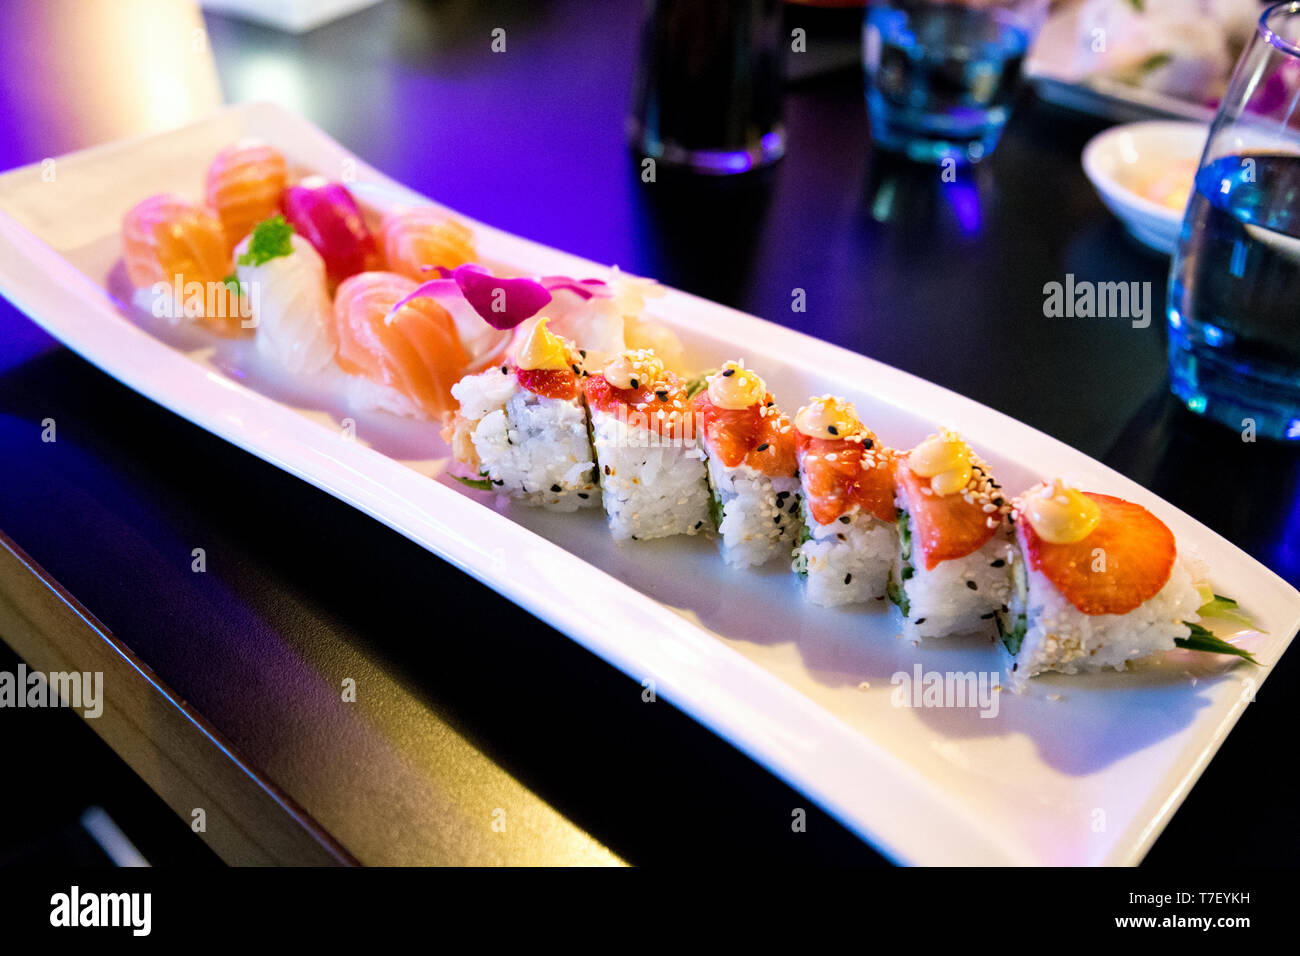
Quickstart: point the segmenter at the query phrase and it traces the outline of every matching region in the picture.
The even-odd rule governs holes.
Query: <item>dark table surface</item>
[[[789,155],[770,172],[733,180],[668,177],[644,185],[621,134],[634,64],[640,0],[494,3],[391,1],[298,38],[212,15],[194,56],[212,56],[225,100],[272,99],[299,110],[373,165],[477,219],[795,327],[917,374],[1021,419],[1126,473],[1221,533],[1293,583],[1300,583],[1300,451],[1242,439],[1193,417],[1167,396],[1162,312],[1168,261],[1132,243],[1095,197],[1078,164],[1081,148],[1104,124],[1024,98],[993,158],[956,182],[872,152],[857,72],[803,70],[786,94]],[[790,809],[808,801],[668,705],[644,706],[638,685],[454,569],[346,506],[207,434],[96,371],[0,301],[0,526],[362,861],[880,861],[850,833],[813,808],[807,834],[790,832]],[[71,4],[20,0],[0,12],[0,48],[16,52],[0,77],[0,169],[110,138],[183,121],[212,106],[202,66],[157,109],[86,110],[99,74],[58,26]],[[1300,664],[1284,660],[1154,849],[1148,862],[1294,862],[1300,842],[1287,795],[1260,782],[1256,755],[1289,751],[1292,735],[1285,701],[1300,681]],[[1151,282],[1155,321],[1142,330],[1123,320],[1044,318],[1044,284],[1077,279]],[[839,16],[803,12],[811,55],[841,53],[854,25]],[[98,39],[122,58],[146,27],[148,0],[129,2]],[[352,676],[379,702],[363,719],[337,705],[339,675]],[[494,844],[487,813],[507,803],[524,824]],[[188,574],[192,547],[207,549],[208,574]],[[39,442],[40,420],[58,420],[58,444]],[[492,28],[507,29],[507,53],[490,52]],[[806,289],[807,313],[790,312],[792,289]],[[465,607],[463,619],[429,613],[443,607]],[[1213,482],[1191,461],[1215,462]]]

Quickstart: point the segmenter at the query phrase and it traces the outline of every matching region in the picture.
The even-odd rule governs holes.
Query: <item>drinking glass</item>
[[[780,0],[648,0],[641,36],[640,60],[627,132],[633,147],[644,156],[704,173],[722,174],[742,172],[777,161],[784,154],[785,134],[781,121],[783,72],[782,10]]]
[[[1048,0],[874,0],[865,16],[863,38],[867,99],[873,140],[882,147],[924,162],[976,162],[993,152],[1007,121],[1018,86],[1026,53],[1043,20]]]
[[[1172,391],[1192,410],[1247,433],[1291,441],[1300,440],[1300,108],[1300,3],[1293,0],[1264,9],[1255,34],[1239,60],[1209,131],[1173,260],[1168,299],[1169,359]]]

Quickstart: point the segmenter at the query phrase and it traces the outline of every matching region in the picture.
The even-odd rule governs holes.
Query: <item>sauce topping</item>
[[[1020,512],[1043,541],[1054,544],[1069,544],[1081,541],[1090,535],[1101,520],[1101,510],[1093,499],[1066,485],[1059,478],[1031,490],[1024,495],[1019,506]]]
[[[518,348],[516,356],[516,378],[520,386],[542,397],[563,400],[570,400],[577,396],[577,367],[573,360],[573,351],[565,340],[548,329],[548,319],[543,317],[535,322]]]
[[[717,372],[708,377],[708,401],[716,408],[731,411],[743,410],[761,404],[768,399],[766,386],[761,377],[751,371],[745,369],[742,362],[726,362]]]
[[[811,400],[809,404],[801,408],[797,413],[794,420],[795,428],[803,435],[808,437],[833,440],[847,438],[857,433],[862,427],[853,404],[835,396],[825,395]]]
[[[930,487],[934,494],[945,496],[955,494],[965,489],[973,477],[971,448],[953,432],[945,430],[939,434],[929,437],[909,453],[908,460],[909,467],[918,477],[930,479]]]

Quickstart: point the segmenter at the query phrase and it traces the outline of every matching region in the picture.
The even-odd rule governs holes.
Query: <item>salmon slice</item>
[[[339,343],[337,362],[344,371],[393,389],[409,399],[430,418],[437,419],[457,407],[449,389],[466,374],[470,360],[448,311],[430,298],[415,299],[405,305],[387,322],[388,313],[398,301],[415,290],[418,284],[407,277],[387,272],[363,272],[342,282],[334,301],[334,316]]]
[[[1079,542],[1060,544],[1044,541],[1024,517],[1016,521],[1019,539],[1029,565],[1044,574],[1080,612],[1090,615],[1129,613],[1157,594],[1169,580],[1177,554],[1175,539],[1168,526],[1142,506],[1104,494],[1084,492],[1101,510],[1100,520],[1091,533]]]
[[[797,431],[796,445],[806,499],[811,516],[819,524],[825,525],[850,512],[854,505],[881,520],[892,523],[896,520],[894,476],[896,464],[896,453],[882,445],[871,430],[865,429],[853,438],[836,439],[812,437]]]
[[[1001,525],[1000,515],[984,511],[984,502],[977,496],[970,500],[961,492],[940,496],[930,491],[930,479],[917,476],[906,463],[905,455],[897,468],[897,492],[901,503],[905,505],[910,515],[910,527],[914,550],[919,549],[925,568],[930,571],[943,561],[962,558],[979,549],[994,536]]]
[[[224,149],[215,157],[207,172],[205,184],[206,201],[217,213],[221,220],[231,247],[248,235],[257,224],[277,213],[287,182],[287,167],[284,155],[270,146],[255,140],[243,140]]]
[[[231,334],[238,330],[241,316],[239,294],[222,281],[230,271],[229,247],[221,222],[211,210],[172,194],[159,194],[147,198],[128,211],[123,220],[122,233],[124,265],[134,287],[147,289],[161,283],[173,290],[180,288],[182,299],[176,306],[195,305],[199,317],[223,333]]]
[[[478,260],[472,231],[468,227],[433,207],[417,207],[394,211],[385,216],[380,229],[380,240],[389,270],[420,281],[437,277],[433,267],[454,268]]]
[[[770,393],[766,395],[762,403],[739,409],[726,409],[711,403],[707,389],[696,396],[693,402],[698,421],[703,429],[709,454],[714,455],[728,468],[734,468],[742,463],[767,476],[792,477],[796,472],[794,433],[788,418],[779,412]]]

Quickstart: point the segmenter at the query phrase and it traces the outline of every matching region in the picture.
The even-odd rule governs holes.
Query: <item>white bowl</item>
[[[1179,121],[1148,121],[1115,126],[1095,136],[1085,147],[1081,158],[1084,171],[1105,205],[1121,220],[1132,235],[1146,246],[1167,254],[1173,253],[1181,224],[1187,197],[1174,209],[1143,194],[1143,185],[1159,181],[1163,177],[1176,177],[1189,170],[1193,175],[1206,142],[1208,127],[1202,123]]]

